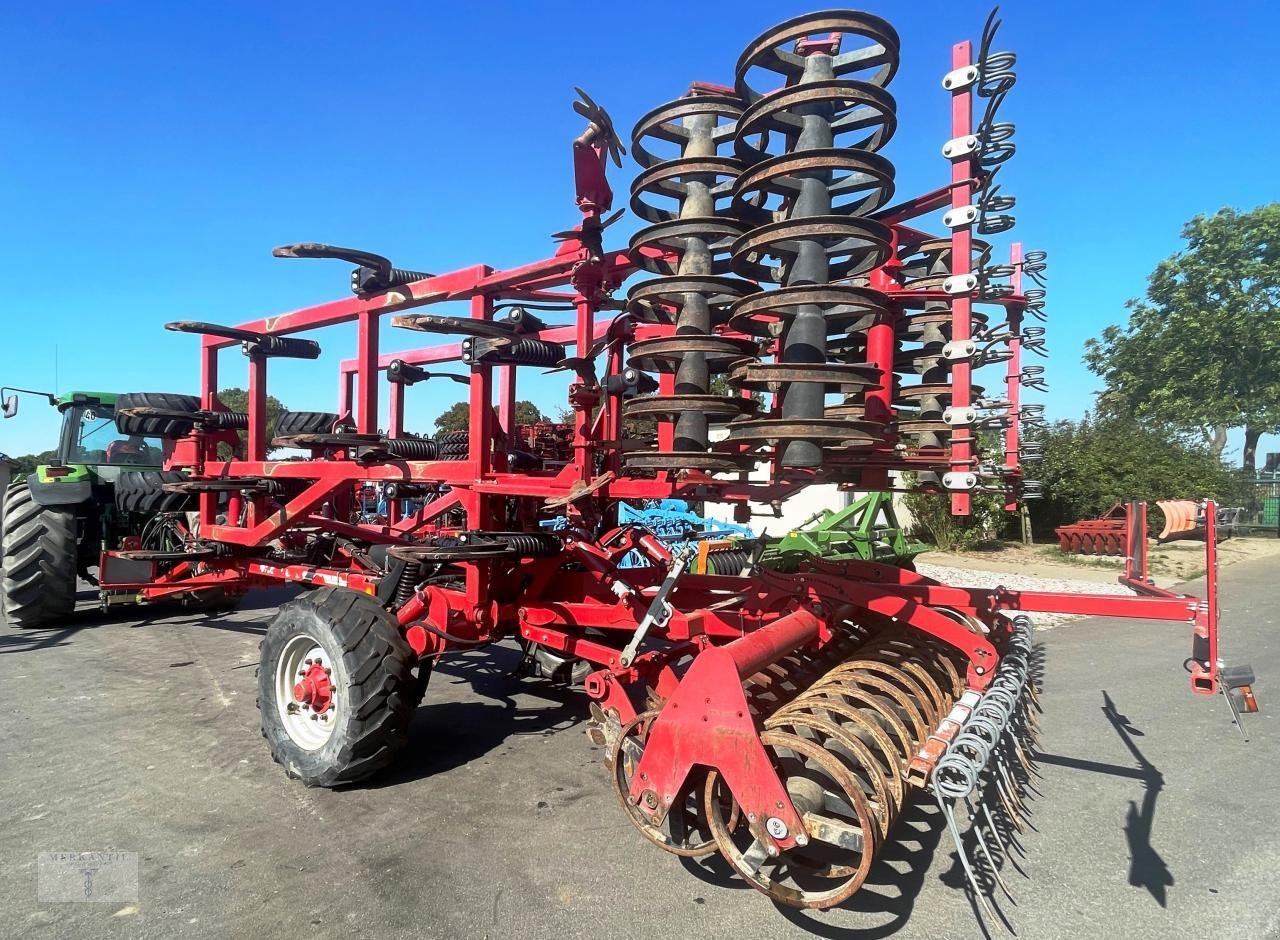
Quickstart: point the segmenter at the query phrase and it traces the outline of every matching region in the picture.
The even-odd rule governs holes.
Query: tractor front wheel
[[[74,613],[77,587],[77,528],[75,511],[70,507],[43,507],[36,503],[28,485],[24,482],[11,486],[4,498],[4,514],[0,521],[0,602],[4,619],[11,627],[40,628],[63,622]]]
[[[261,644],[258,687],[262,732],[274,758],[288,773],[308,786],[333,787],[356,782],[389,765],[406,742],[417,695],[414,654],[401,635],[397,622],[373,597],[342,588],[321,588],[280,607]]]

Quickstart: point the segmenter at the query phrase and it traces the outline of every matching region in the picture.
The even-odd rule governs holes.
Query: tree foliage
[[[1161,262],[1149,277],[1145,298],[1128,301],[1130,317],[1126,326],[1107,326],[1099,339],[1086,343],[1085,363],[1107,383],[1099,401],[1100,413],[1130,414],[1201,435],[1220,454],[1228,428],[1245,428],[1244,466],[1251,471],[1255,467],[1257,441],[1261,434],[1280,431],[1280,202],[1242,213],[1225,207],[1213,216],[1196,216],[1182,230],[1188,247]]]
[[[234,387],[218,391],[218,399],[232,412],[248,412],[248,394],[243,388]],[[267,395],[267,441],[270,442],[275,436],[276,423],[281,413],[287,410],[286,406],[273,396]],[[218,444],[219,458],[224,460],[231,458],[230,448],[225,444]],[[240,449],[244,454],[247,443],[247,432],[242,431],[238,432],[241,444]]]
[[[456,403],[437,417],[434,423],[438,431],[444,433],[468,430],[469,424],[469,402],[461,401]],[[549,419],[541,413],[535,404],[527,400],[520,400],[515,403],[514,414],[515,424],[520,426],[538,423]]]
[[[1205,443],[1174,438],[1132,417],[1085,417],[1082,421],[1060,421],[1031,437],[1044,443],[1044,460],[1030,468],[1029,475],[1043,481],[1045,498],[1029,503],[1034,527],[1047,535],[1055,526],[1099,516],[1120,500],[1139,499],[1152,503],[1161,499],[1214,497],[1229,505],[1240,503],[1241,492],[1237,475],[1220,460]]]
[[[38,466],[51,464],[57,457],[57,450],[48,450],[40,453],[18,456],[11,458],[18,466],[12,471],[12,479],[17,479],[34,473]]]
[[[969,550],[984,542],[998,538],[1013,517],[1004,510],[1005,499],[1001,494],[976,492],[971,495],[969,516],[954,516],[951,510],[951,493],[947,491],[937,492],[915,491],[904,494],[903,503],[911,518],[911,528],[914,535],[933,544],[941,551]],[[906,474],[904,482],[911,486],[916,480],[915,474]]]

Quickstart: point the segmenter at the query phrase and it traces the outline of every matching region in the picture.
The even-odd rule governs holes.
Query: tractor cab
[[[162,441],[157,437],[123,434],[118,431],[115,420],[115,404],[117,396],[113,393],[75,392],[59,398],[57,406],[64,417],[58,449],[58,462],[64,466],[89,465],[99,472],[106,467],[140,467],[159,468],[163,462]]]

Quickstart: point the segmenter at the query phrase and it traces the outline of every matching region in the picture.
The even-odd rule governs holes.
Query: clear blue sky
[[[553,4],[497,3],[480,12],[463,4],[61,3],[8,5],[0,64],[3,131],[0,246],[5,288],[0,384],[52,388],[56,345],[59,387],[195,392],[198,380],[195,338],[164,332],[161,323],[178,318],[234,323],[344,295],[348,268],[337,262],[276,260],[269,249],[291,241],[323,241],[380,251],[404,266],[436,271],[479,262],[508,267],[550,254],[550,233],[575,223],[569,143],[582,124],[569,108],[575,83],[609,108],[624,134],[645,111],[681,93],[692,79],[729,83],[741,47],[765,28],[819,4],[743,3]],[[1018,197],[1016,237],[1050,255],[1050,416],[1074,417],[1090,406],[1096,382],[1080,362],[1083,341],[1118,319],[1156,262],[1178,248],[1182,222],[1225,205],[1247,208],[1276,199],[1280,116],[1273,65],[1280,9],[1269,3],[1050,3],[1006,2],[1002,45],[1018,52],[1019,82],[1001,114],[1017,121],[1018,154],[1003,172],[1005,189]],[[902,37],[902,69],[890,88],[899,103],[899,131],[888,149],[903,197],[943,183],[948,102],[939,85],[953,40],[979,35],[986,3],[874,3],[867,8],[892,20]],[[272,392],[293,408],[324,410],[336,407],[336,361],[355,352],[349,328],[319,334],[326,351],[320,363],[273,363]],[[0,450],[17,455],[52,445],[56,418],[32,399],[17,418],[0,425]],[[459,386],[410,391],[409,426],[427,430]],[[525,390],[545,410],[563,402],[559,384],[548,378]],[[243,358],[228,352],[223,359],[224,384],[243,384]],[[389,333],[398,349],[419,345],[420,335]],[[635,166],[613,173],[615,191],[625,192]],[[630,220],[613,229],[622,245]]]

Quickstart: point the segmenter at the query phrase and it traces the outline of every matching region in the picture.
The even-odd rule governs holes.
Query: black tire
[[[332,432],[338,420],[338,415],[330,413],[284,411],[279,414],[274,431],[275,437],[285,437],[302,434],[327,434]]]
[[[319,588],[280,607],[259,647],[258,696],[262,732],[274,760],[283,766],[287,774],[309,786],[334,787],[359,781],[388,766],[407,742],[409,723],[415,708],[419,685],[413,671],[416,659],[393,618],[374,598],[343,588]],[[298,636],[322,649],[330,666],[336,704],[330,711],[334,724],[325,741],[317,747],[306,748],[286,730],[283,714],[290,702],[277,693],[277,670]]]
[[[179,471],[126,470],[121,473],[115,484],[115,503],[120,510],[142,513],[173,512],[191,511],[198,507],[198,497],[194,494],[166,492],[162,484],[186,481],[187,477]]]
[[[192,433],[193,423],[179,418],[120,415],[120,411],[136,407],[148,407],[190,413],[200,411],[200,400],[194,396],[170,393],[145,392],[119,394],[115,406],[117,413],[115,421],[117,429],[121,434],[180,438]]]
[[[34,500],[27,484],[23,482],[11,486],[4,497],[4,517],[0,521],[0,607],[9,626],[19,628],[40,628],[64,622],[75,610],[77,582],[77,530],[75,510],[70,507],[40,507]]]

